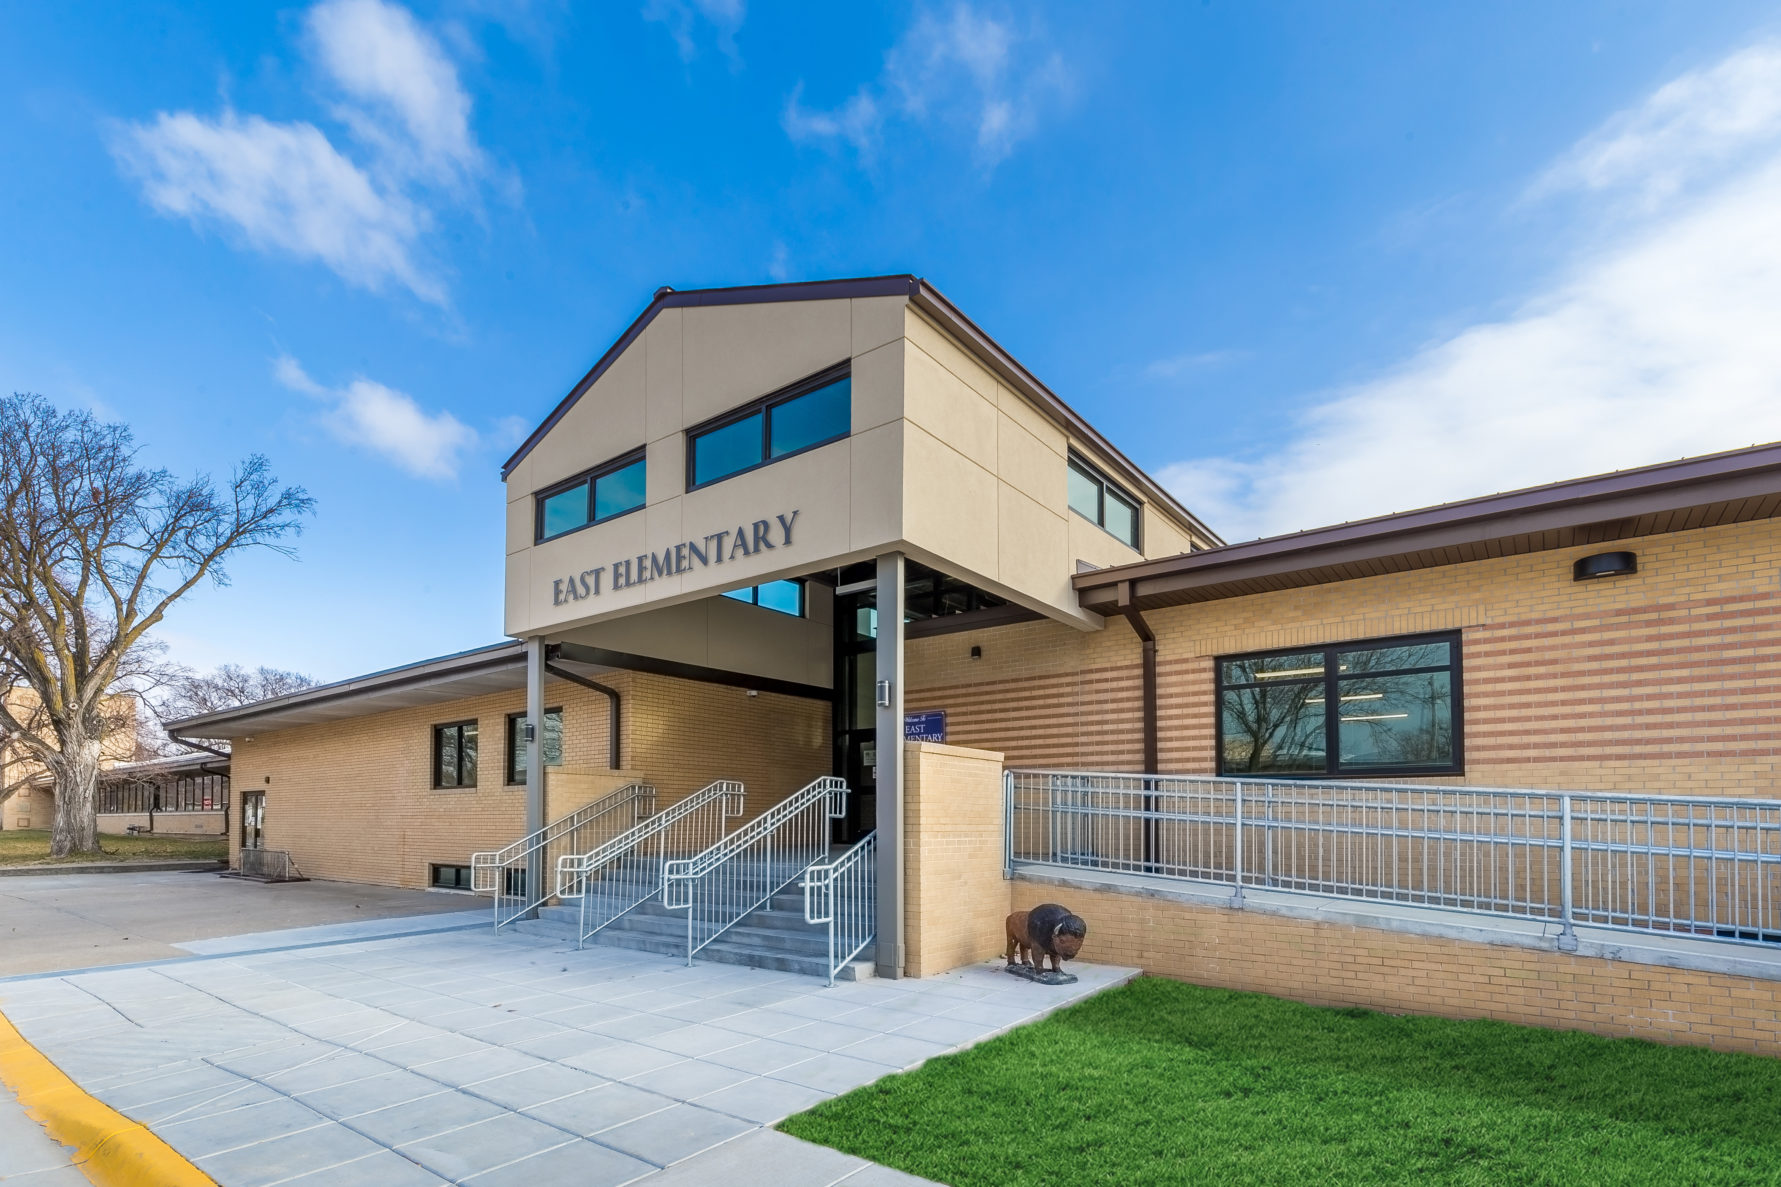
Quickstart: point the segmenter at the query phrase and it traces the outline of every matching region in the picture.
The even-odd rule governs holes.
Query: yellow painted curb
[[[212,1179],[191,1164],[145,1126],[131,1120],[86,1093],[45,1056],[26,1041],[0,1013],[0,1080],[13,1090],[25,1111],[59,1142],[75,1148],[74,1163],[98,1187],[217,1187]]]

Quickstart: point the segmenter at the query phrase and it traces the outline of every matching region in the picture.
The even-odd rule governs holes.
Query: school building
[[[1531,1022],[1767,1051],[1781,1051],[1781,809],[1773,791],[1781,752],[1781,446],[1763,446],[1229,545],[924,280],[896,276],[699,291],[663,289],[506,463],[505,641],[174,724],[174,733],[231,742],[237,864],[275,849],[312,877],[486,893],[498,925],[611,944],[830,975],[922,976],[996,955],[1007,911],[1057,898],[1089,920],[1085,958],[1314,1001]]]

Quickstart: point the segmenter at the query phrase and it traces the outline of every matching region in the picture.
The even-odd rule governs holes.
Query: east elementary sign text
[[[702,539],[680,542],[657,553],[645,553],[553,579],[553,606],[558,606],[602,595],[603,589],[622,590],[647,583],[661,577],[680,575],[702,567],[791,545],[798,509],[775,516],[775,521],[759,519],[750,524],[705,535]]]

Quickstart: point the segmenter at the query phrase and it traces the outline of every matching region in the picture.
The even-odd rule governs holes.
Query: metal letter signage
[[[905,713],[904,724],[905,741],[920,741],[942,743],[946,742],[946,711],[942,710]]]
[[[610,563],[552,578],[553,607],[599,597],[605,588],[615,591],[645,584],[659,577],[676,576],[735,558],[791,546],[799,509],[794,509],[787,514],[777,514],[773,520],[759,519],[692,540],[678,542],[658,552],[616,559]]]

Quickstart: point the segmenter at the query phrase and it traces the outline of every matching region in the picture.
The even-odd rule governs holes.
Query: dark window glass
[[[594,481],[593,504],[594,521],[599,521],[643,506],[645,502],[645,460],[640,459],[611,473],[598,476]]]
[[[433,732],[433,748],[434,788],[459,788],[476,786],[477,766],[477,722],[471,721],[435,726]]]
[[[431,886],[438,888],[460,890],[471,890],[471,867],[458,865],[431,865]]]
[[[851,379],[845,378],[770,408],[770,435],[769,456],[776,458],[849,434],[851,422]]]
[[[507,783],[524,784],[529,754],[529,746],[524,737],[526,713],[508,714],[507,721]],[[546,766],[562,766],[563,709],[550,708],[545,711],[543,728],[544,740],[544,759]]]
[[[1220,769],[1225,774],[1327,774],[1331,775],[1458,772],[1461,765],[1458,636],[1448,635],[1257,656],[1232,657],[1218,661]]]
[[[546,497],[543,501],[543,521],[541,527],[541,535],[546,538],[564,533],[582,526],[588,522],[588,490],[585,483]]]
[[[1101,527],[1109,533],[1135,549],[1139,548],[1139,502],[1107,480],[1086,463],[1072,457],[1067,462],[1068,504],[1073,511]]]
[[[763,461],[763,413],[756,413],[742,419],[702,434],[693,439],[692,482],[699,485],[754,466]]]

